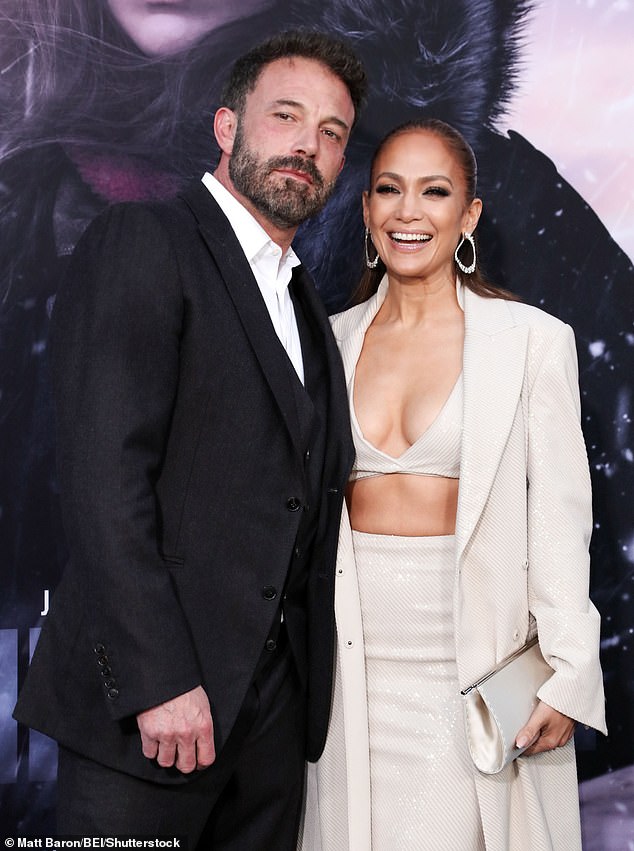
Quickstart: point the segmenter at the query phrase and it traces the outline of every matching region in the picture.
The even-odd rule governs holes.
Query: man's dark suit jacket
[[[296,380],[243,252],[224,214],[203,185],[197,183],[171,204],[113,206],[90,227],[78,245],[55,307],[52,340],[54,390],[57,404],[58,458],[65,524],[71,558],[54,598],[15,712],[17,719],[91,759],[143,778],[169,783],[185,779],[176,769],[164,770],[142,755],[135,714],[202,684],[210,698],[217,750],[221,749],[234,723],[279,607],[306,498],[307,430],[290,381]],[[353,458],[343,372],[327,317],[308,275],[299,266],[293,278],[293,294],[319,341],[329,386],[325,459],[316,535],[308,568],[308,650],[305,663],[308,685],[308,759],[317,759],[324,745],[330,704],[334,631],[333,603],[335,554],[343,492]]]

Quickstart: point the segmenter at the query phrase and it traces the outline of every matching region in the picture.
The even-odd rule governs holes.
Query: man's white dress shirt
[[[231,225],[249,263],[267,308],[275,330],[287,353],[300,379],[304,384],[304,373],[300,339],[296,318],[289,290],[293,268],[301,263],[291,247],[282,256],[282,250],[268,235],[262,227],[243,205],[209,172],[203,175],[202,181],[223,211]]]

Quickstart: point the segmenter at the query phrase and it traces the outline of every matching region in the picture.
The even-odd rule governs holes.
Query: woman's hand
[[[523,747],[530,742],[529,747],[524,751],[524,755],[532,755],[564,746],[573,736],[575,725],[575,721],[539,700],[527,723],[519,732],[516,738],[516,747]]]

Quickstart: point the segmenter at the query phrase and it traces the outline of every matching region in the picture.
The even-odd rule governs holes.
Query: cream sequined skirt
[[[485,847],[474,785],[474,768],[468,753],[456,667],[452,607],[454,580],[454,536],[404,537],[354,532],[353,538],[362,609],[368,691],[372,806],[372,851],[477,851]]]

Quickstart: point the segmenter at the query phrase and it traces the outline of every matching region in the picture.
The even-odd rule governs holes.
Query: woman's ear
[[[368,207],[369,203],[369,194],[367,190],[362,193],[363,218],[365,227],[369,227],[369,211]]]
[[[470,204],[463,218],[463,232],[473,233],[477,226],[482,210],[482,201],[478,198],[474,198]]]
[[[238,124],[238,118],[235,112],[226,107],[220,107],[216,112],[214,118],[214,134],[217,142],[222,152],[228,156],[231,156]]]

